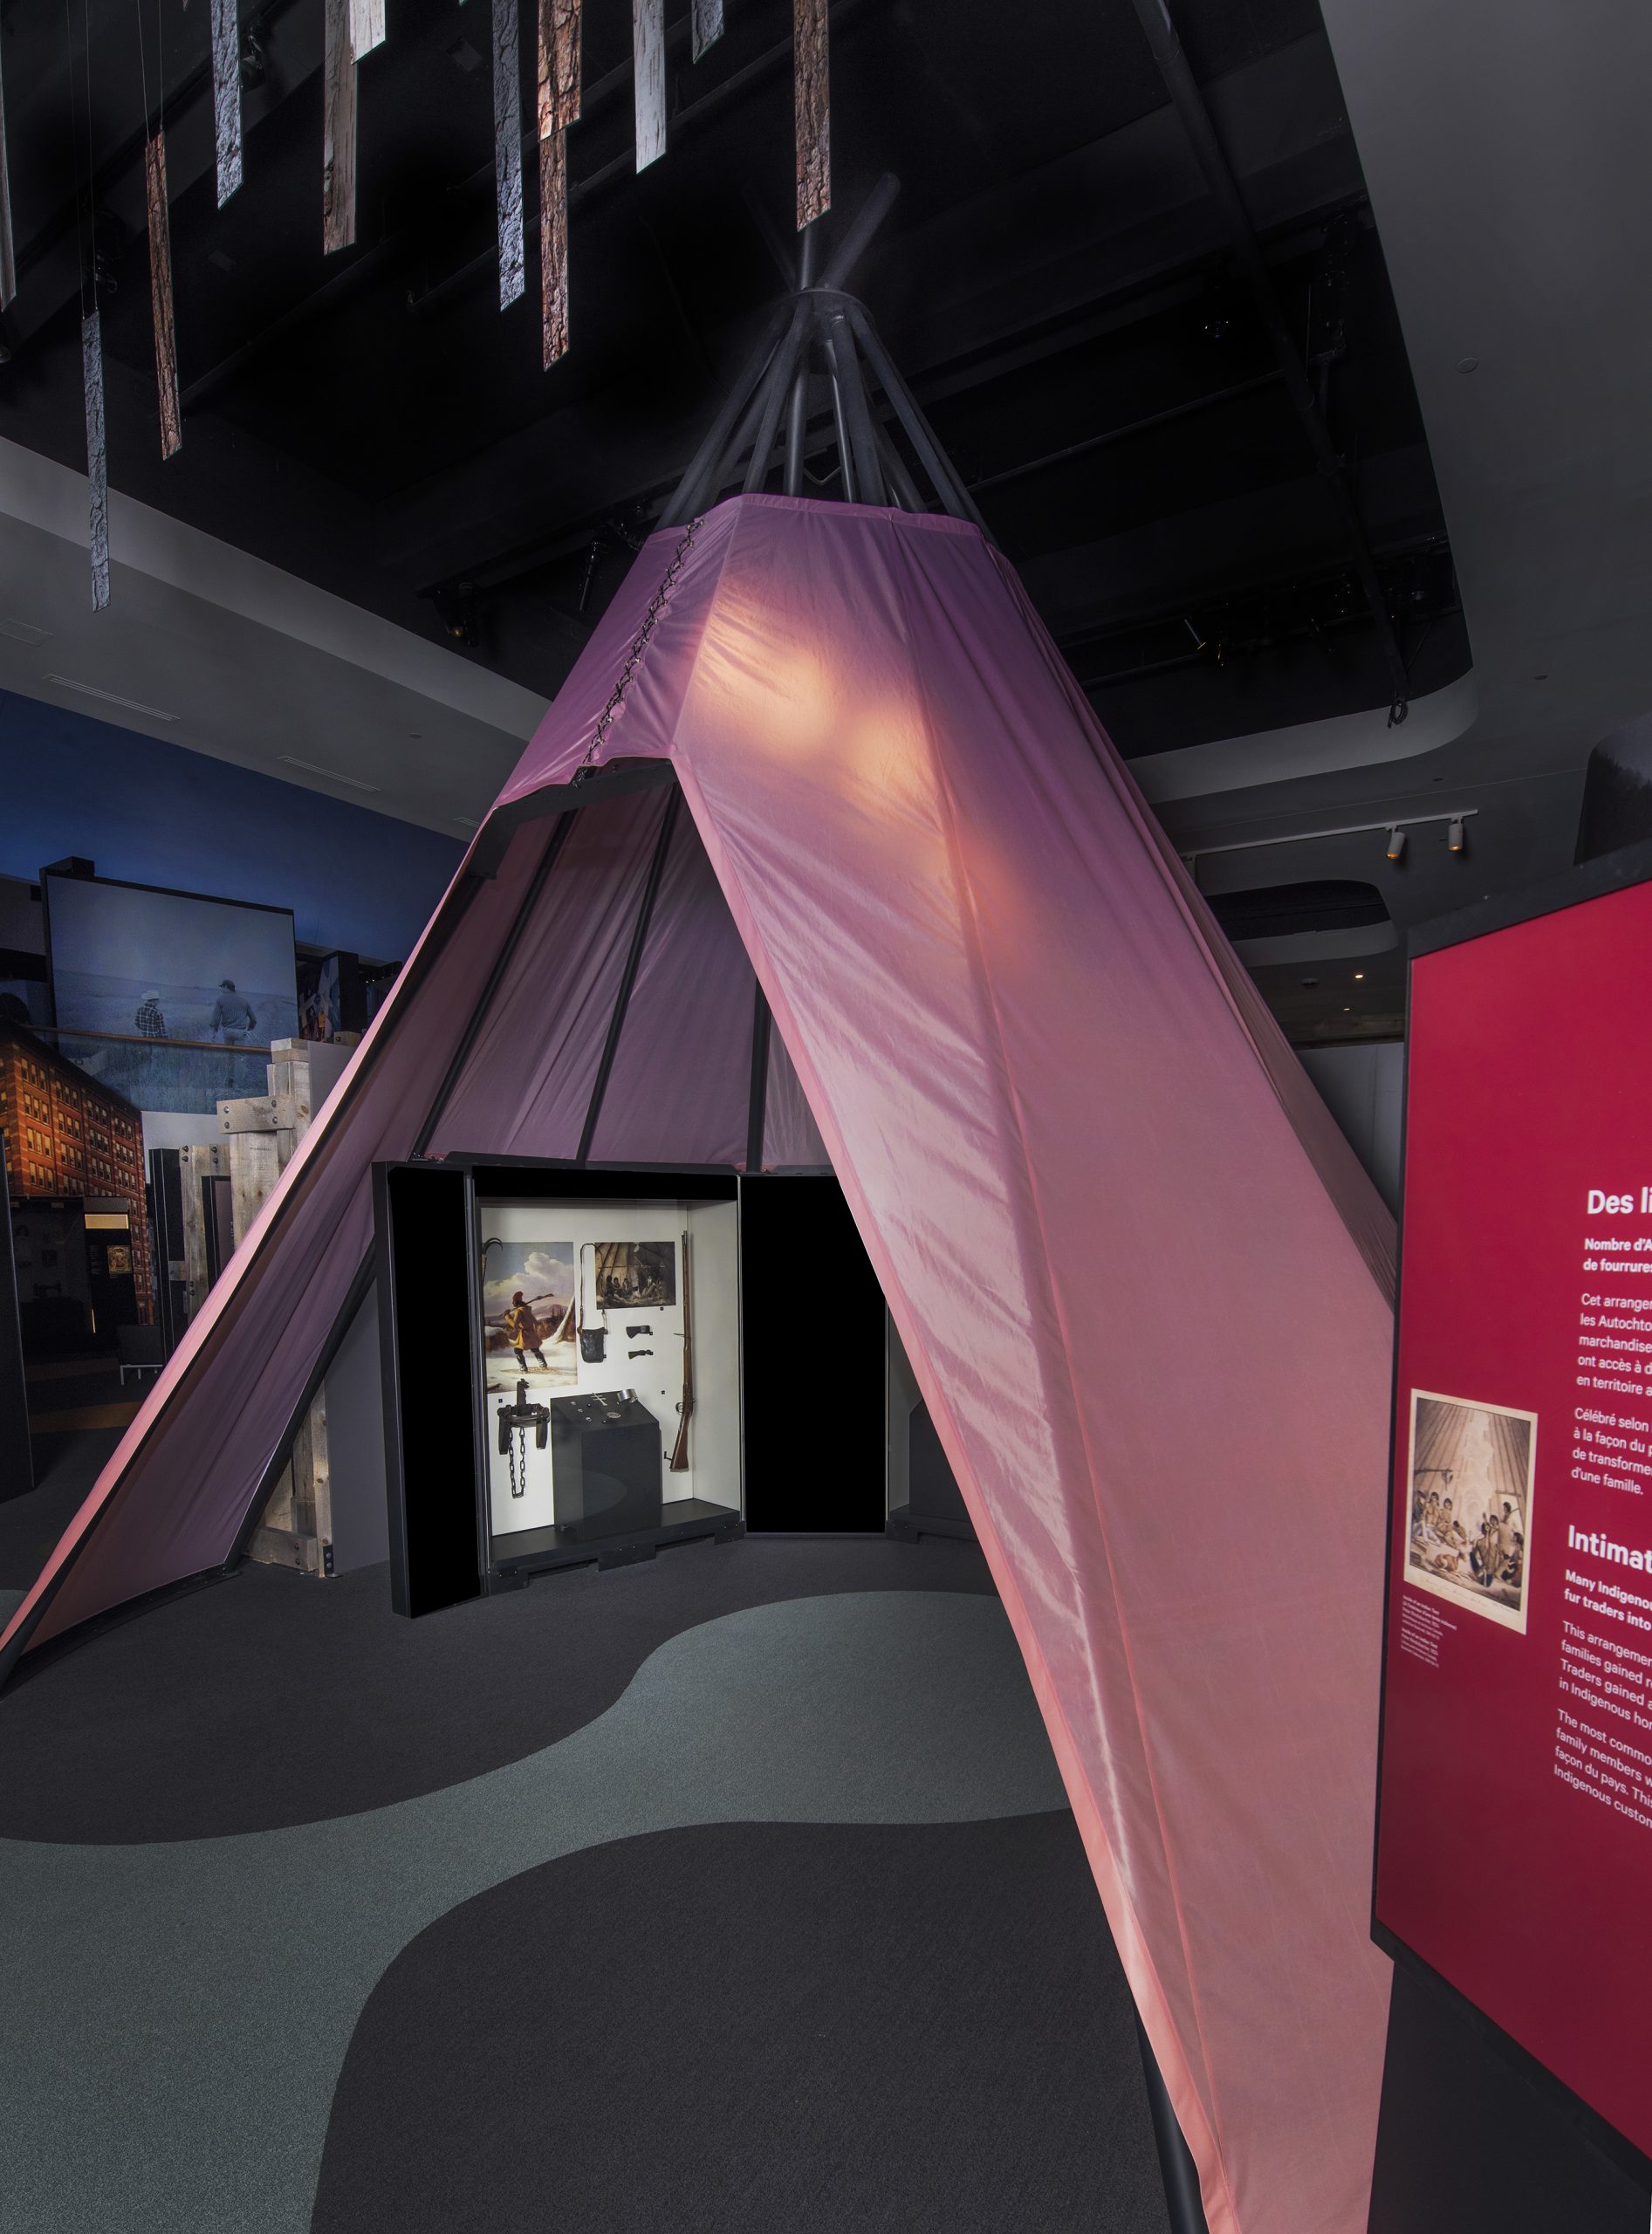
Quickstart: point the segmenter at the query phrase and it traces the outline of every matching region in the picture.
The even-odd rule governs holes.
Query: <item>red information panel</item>
[[[1442,1975],[1639,2149],[1652,2155],[1652,886],[1640,884],[1421,956],[1413,961],[1392,1547],[1375,1921]]]

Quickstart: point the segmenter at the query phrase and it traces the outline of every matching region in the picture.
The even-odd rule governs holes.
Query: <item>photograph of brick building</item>
[[[136,1108],[86,1075],[31,1031],[14,1024],[0,1024],[0,1134],[3,1134],[10,1192],[12,1199],[77,1201],[107,1210],[120,1204],[129,1215],[130,1227],[123,1244],[129,1251],[138,1323],[153,1322],[154,1305],[150,1243],[146,1208],[141,1116]]]

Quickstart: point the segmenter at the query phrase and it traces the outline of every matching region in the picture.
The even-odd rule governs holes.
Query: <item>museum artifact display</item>
[[[799,1423],[819,1415],[821,1357],[863,1340],[857,1304],[804,1341],[801,1316],[840,1267],[779,1194],[829,1172],[901,1340],[1043,1708],[1092,1872],[1209,2207],[1283,2234],[1350,2231],[1369,2190],[1390,1968],[1367,1936],[1383,1515],[1363,1491],[1388,1451],[1393,1223],[1084,700],[1006,561],[968,518],[758,493],[723,501],[716,442],[602,616],[329,1105],[0,1640],[0,1672],[101,1611],[227,1562],[370,1287],[394,1314],[394,1401],[393,1575],[421,1615],[565,1555],[530,1435],[527,1493],[513,1500],[491,1408],[525,1378],[530,1403],[633,1386],[667,1450],[681,1423],[682,1293],[593,1321],[595,1264],[580,1272],[578,1326],[616,1336],[572,1386],[545,1389],[496,1350],[497,1396],[481,1384],[483,1241],[691,1242],[694,1386],[686,1473],[661,1472],[664,1525],[680,1490],[745,1525],[797,1504],[792,1470],[830,1514],[869,1492],[882,1525],[882,1322],[872,1305],[871,1458],[827,1468]],[[697,1207],[740,1187],[742,1251],[773,1228],[735,1327],[719,1327]],[[612,1200],[618,1169],[631,1172],[636,1223],[570,1227],[565,1203]],[[1420,1387],[1540,1414],[1542,1402],[1437,1374]],[[374,1255],[374,1166],[395,1228],[388,1267]],[[626,1358],[630,1325],[653,1325],[652,1358]],[[862,1414],[859,1366],[833,1413]],[[1290,1557],[1311,1513],[1316,1557]]]

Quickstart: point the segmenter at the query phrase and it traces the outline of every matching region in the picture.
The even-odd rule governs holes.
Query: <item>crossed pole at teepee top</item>
[[[811,370],[818,359],[824,367],[831,395],[842,498],[916,511],[937,508],[984,529],[986,524],[860,301],[844,286],[900,193],[898,180],[885,173],[817,277],[820,225],[812,223],[802,233],[798,289],[777,305],[759,340],[659,518],[660,527],[685,524],[737,481],[746,493],[761,490],[778,462],[786,495],[802,494]],[[902,431],[934,494],[928,499],[893,435],[890,421]],[[785,424],[778,461],[775,453],[784,413]]]

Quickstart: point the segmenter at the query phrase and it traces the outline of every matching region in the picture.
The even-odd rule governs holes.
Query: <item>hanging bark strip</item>
[[[82,319],[82,350],[90,508],[89,535],[93,608],[101,610],[109,605],[108,502],[103,373],[99,314],[96,307]]]
[[[162,457],[168,458],[181,449],[182,436],[171,269],[164,133],[158,131],[147,145],[145,161],[154,329]]]
[[[580,47],[580,0],[538,0],[538,125],[539,141],[539,202],[543,364],[548,368],[569,346],[567,243],[566,127],[579,118],[581,97]]]
[[[579,120],[581,110],[581,0],[538,0],[538,127],[541,140]]]
[[[358,60],[383,43],[386,38],[385,0],[350,0],[350,39],[353,58]]]
[[[640,172],[664,154],[666,145],[666,98],[664,0],[633,0],[635,109],[635,169]]]
[[[351,0],[326,0],[324,79],[324,253],[353,244],[356,236],[356,155],[357,84],[355,63],[351,44]]]
[[[525,290],[523,202],[518,0],[492,0],[492,81],[494,110],[497,215],[501,309],[508,308]]]
[[[15,297],[17,290],[14,238],[4,117],[3,81],[0,77],[0,311],[8,305]]]
[[[211,0],[210,28],[216,145],[217,206],[222,208],[243,182],[242,115],[237,11],[237,0]]]
[[[697,62],[712,45],[722,37],[724,30],[723,0],[692,0],[693,59]]]
[[[540,231],[543,365],[547,368],[568,349],[569,340],[566,134],[559,129],[539,141]]]
[[[797,222],[799,231],[825,214],[831,203],[827,0],[794,0],[794,97],[796,148]]]

